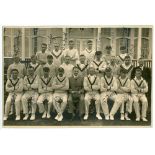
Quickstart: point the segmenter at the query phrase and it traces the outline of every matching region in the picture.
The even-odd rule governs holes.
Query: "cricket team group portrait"
[[[132,127],[151,126],[152,118],[152,98],[151,94],[152,88],[152,32],[153,30],[151,26],[104,26],[80,26],[72,27],[66,26],[60,27],[15,27],[7,26],[3,27],[3,101],[2,106],[3,126],[6,127],[24,127],[35,126],[33,127],[46,126],[51,127],[58,126],[101,127],[110,126],[114,127],[118,126],[123,127],[131,126]]]

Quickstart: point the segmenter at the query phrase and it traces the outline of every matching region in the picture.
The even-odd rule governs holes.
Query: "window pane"
[[[11,38],[9,37],[4,36],[4,57],[11,57],[12,56],[11,53]]]
[[[142,37],[149,37],[149,28],[143,28],[142,31]]]

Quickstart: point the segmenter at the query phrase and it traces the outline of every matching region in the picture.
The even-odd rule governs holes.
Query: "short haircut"
[[[87,44],[92,43],[92,40],[88,40],[87,43]]]
[[[69,40],[69,44],[70,43],[74,42],[73,43],[75,42],[73,40]]]
[[[102,51],[97,51],[96,50],[95,55],[102,55]]]
[[[139,67],[138,66],[135,70],[137,71],[135,72],[142,72],[142,69]]]
[[[110,46],[106,46],[107,51],[108,50],[111,50],[113,48]]]
[[[83,57],[87,57],[83,54],[80,54],[80,57],[85,56]]]
[[[43,70],[45,72],[49,72],[50,71],[49,67],[44,67]]]
[[[79,71],[79,69],[76,65],[75,67],[74,65],[73,70],[78,69]]]
[[[65,58],[67,57],[72,58],[68,55],[66,55]]]
[[[29,69],[33,69],[34,71],[34,67],[32,66],[30,66],[26,69],[28,70]]]
[[[47,46],[47,44],[45,43],[43,43],[41,44]]]
[[[64,68],[60,67],[58,68],[58,72],[64,72]]]
[[[130,59],[130,56],[128,55],[126,55],[124,59],[125,60],[126,59]]]
[[[18,69],[15,69],[15,68],[11,70],[11,74],[13,71],[17,71],[19,73]]]
[[[105,70],[105,72],[111,72],[113,70],[109,67],[108,66]]]
[[[47,55],[47,59],[53,59],[53,56],[51,55]]]

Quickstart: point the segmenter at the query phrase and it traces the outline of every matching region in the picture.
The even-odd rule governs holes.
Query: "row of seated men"
[[[74,43],[73,41],[69,41],[69,48],[62,52],[59,48],[59,44],[57,43],[54,44],[55,49],[51,52],[47,51],[47,45],[43,43],[42,46],[42,51],[37,52],[36,55],[32,55],[31,57],[31,61],[30,66],[34,68],[34,74],[38,76],[39,78],[43,77],[44,73],[43,68],[48,66],[49,70],[49,75],[53,77],[55,77],[58,73],[57,71],[59,67],[63,68],[65,77],[70,79],[73,75],[73,69],[76,65],[79,71],[79,76],[84,77],[89,75],[88,71],[90,67],[94,68],[95,76],[101,78],[105,73],[106,68],[109,67],[111,68],[112,76],[116,78],[120,77],[120,71],[121,69],[125,70],[126,74],[126,75],[129,79],[133,79],[135,77],[135,73],[136,67],[134,68],[132,64],[132,57],[127,54],[126,51],[126,47],[120,47],[120,53],[121,53],[118,57],[114,57],[110,55],[111,53],[109,52],[113,49],[109,46],[106,47],[107,50],[106,53],[99,51],[94,52],[92,48],[92,41],[88,40],[87,45],[89,46],[83,51],[79,53],[81,53],[79,56],[77,51],[74,47]],[[17,69],[18,71],[18,76],[22,78],[24,78],[25,77],[27,73],[26,69],[23,64],[20,63],[20,58],[19,56],[15,54],[13,58],[14,59],[14,63],[9,66],[7,73],[7,77],[8,79],[12,78],[12,69]],[[145,67],[144,66],[144,61],[140,57],[139,62],[139,67],[141,68],[142,72],[142,76],[147,82],[149,86],[149,91],[151,87],[151,74],[149,69]],[[122,120],[123,118],[124,117],[122,113]],[[123,109],[123,105],[122,108],[120,109]],[[107,118],[109,117],[108,115]]]
[[[84,113],[83,119],[87,120],[89,116],[89,107],[92,101],[95,105],[96,109],[96,115],[97,119],[102,120],[100,113],[102,109],[105,116],[105,120],[114,120],[114,117],[119,108],[121,107],[120,111],[121,115],[121,120],[130,120],[127,114],[132,112],[132,108],[133,106],[136,114],[136,122],[141,120],[146,121],[148,103],[147,99],[145,95],[148,91],[148,85],[146,81],[142,77],[142,69],[139,67],[136,68],[135,73],[135,77],[131,80],[128,78],[126,70],[122,68],[120,70],[120,76],[116,78],[112,73],[112,69],[107,66],[103,75],[99,76],[95,74],[95,70],[93,66],[89,66],[88,75],[84,77],[79,76],[79,68],[75,66],[73,69],[73,75],[68,79],[63,68],[59,66],[58,70],[57,75],[53,77],[50,73],[50,70],[47,66],[43,67],[43,75],[44,76],[40,77],[34,74],[34,68],[30,66],[27,70],[28,70],[28,75],[23,78],[18,77],[19,71],[16,69],[12,69],[11,74],[11,78],[8,79],[6,85],[6,90],[9,94],[5,106],[4,120],[8,120],[9,113],[11,108],[11,104],[15,104],[16,120],[21,120],[20,116],[21,104],[22,103],[23,112],[25,115],[23,120],[27,120],[29,117],[29,99],[31,103],[31,115],[30,120],[35,120],[35,116],[37,105],[38,105],[40,113],[43,113],[42,118],[51,118],[51,106],[53,105],[57,113],[55,119],[59,121],[63,121],[63,113],[66,107],[67,103],[69,104],[69,111],[74,118],[75,112],[78,108],[80,119]],[[109,98],[114,101],[113,108],[109,112],[108,100]],[[142,104],[142,109],[140,114],[140,109],[139,100]]]

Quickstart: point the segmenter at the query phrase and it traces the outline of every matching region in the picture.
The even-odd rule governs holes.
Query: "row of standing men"
[[[79,109],[80,118],[84,112],[85,114],[84,119],[87,120],[89,115],[89,106],[93,99],[96,106],[96,117],[99,119],[103,119],[100,115],[100,102],[103,111],[105,115],[105,119],[114,119],[114,115],[119,107],[121,106],[121,119],[124,120],[124,103],[127,103],[125,115],[125,119],[129,120],[128,112],[131,112],[132,106],[132,102],[134,102],[134,107],[136,114],[136,120],[139,121],[140,119],[139,106],[139,100],[141,100],[143,106],[142,109],[142,120],[146,122],[147,99],[145,96],[148,88],[147,83],[141,76],[140,79],[134,78],[134,82],[130,81],[131,77],[135,77],[135,70],[141,72],[141,75],[143,70],[143,66],[134,69],[131,61],[131,57],[125,53],[124,62],[121,64],[116,63],[115,59],[111,58],[109,62],[103,58],[102,51],[95,51],[95,59],[91,60],[87,58],[85,53],[79,56],[79,60],[73,63],[72,57],[70,56],[71,50],[70,53],[64,56],[64,63],[57,67],[54,63],[54,58],[52,54],[46,54],[47,64],[45,60],[39,58],[38,53],[34,56],[31,57],[32,62],[30,64],[31,67],[28,67],[28,75],[24,79],[24,83],[23,87],[26,93],[21,97],[23,109],[25,115],[24,120],[28,120],[28,99],[31,98],[32,105],[38,103],[40,112],[43,112],[43,118],[50,118],[50,109],[53,102],[54,107],[58,114],[55,118],[60,122],[63,118],[63,112],[66,106],[68,99],[69,105],[69,110],[72,114],[73,118],[74,117],[76,109]],[[50,76],[54,77],[55,85],[51,84],[52,88],[48,88],[48,86],[45,87],[49,89],[51,98],[47,96],[48,93],[40,90],[44,90],[43,85],[45,85],[49,77],[45,79],[45,75],[48,71]],[[31,82],[35,82],[38,80],[34,80],[35,73],[39,79],[39,94],[35,95],[36,92],[36,90],[31,90]],[[16,67],[10,65],[8,69],[8,80],[6,86],[6,91],[9,84],[11,89],[11,84],[15,83],[11,82],[10,75],[15,72]],[[11,92],[6,103],[4,120],[7,119],[10,107],[10,102],[12,98]],[[112,109],[109,114],[107,99],[112,97],[115,101]],[[123,81],[123,85],[127,84],[126,89],[119,90],[117,84],[122,85],[121,79]],[[133,85],[137,90],[135,96],[131,95],[131,89]],[[36,104],[32,111],[31,120],[35,120],[35,114]],[[43,100],[48,100],[48,105],[46,109],[43,105]],[[64,92],[62,92],[64,86],[65,91],[69,90],[69,96],[65,92],[64,98],[62,97]],[[19,68],[17,67],[19,77],[24,75]],[[20,120],[19,111],[18,109],[15,114],[17,115],[16,120]],[[77,99],[82,101],[78,103],[79,107],[75,109],[75,105]],[[61,83],[65,82],[68,78],[68,89],[64,83],[62,88]],[[19,57],[15,55],[14,59],[16,63],[16,61]],[[29,72],[33,72],[34,74],[32,78]],[[32,99],[32,94],[35,96],[34,102]],[[139,63],[143,62],[141,58]],[[123,62],[123,58],[119,60]],[[78,72],[78,76],[76,76],[76,72]],[[105,86],[105,90],[101,88]],[[124,46],[121,48],[125,50]],[[125,75],[123,80],[123,74]],[[124,85],[119,87],[125,87]],[[54,88],[54,94],[52,94]],[[100,90],[103,93],[99,93]],[[41,94],[38,99],[38,97],[41,92]],[[83,108],[84,104],[86,106]],[[76,65],[72,64],[76,63]],[[104,86],[100,86],[104,84]],[[29,88],[25,88],[28,86]],[[44,44],[41,45],[45,46]],[[57,86],[60,85],[61,87]],[[34,91],[35,93],[31,92]]]

